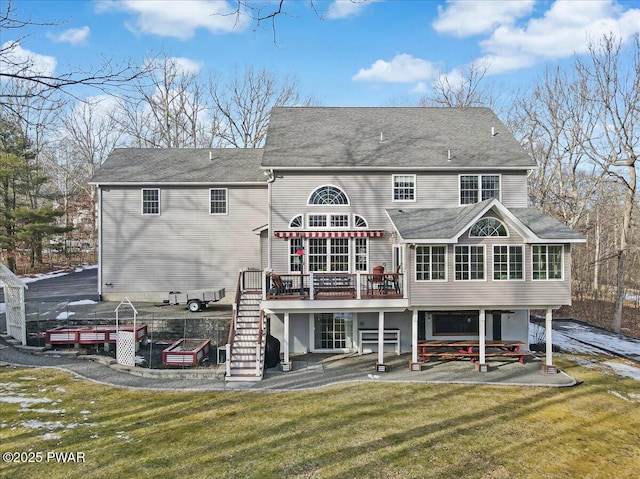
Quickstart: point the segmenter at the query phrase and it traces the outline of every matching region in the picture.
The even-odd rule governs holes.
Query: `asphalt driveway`
[[[98,301],[99,299],[97,284],[97,268],[94,268],[55,277],[40,280],[28,283],[28,288],[25,293],[25,298],[27,302],[70,302],[85,299]],[[3,288],[0,288],[0,302],[4,302],[4,293]]]

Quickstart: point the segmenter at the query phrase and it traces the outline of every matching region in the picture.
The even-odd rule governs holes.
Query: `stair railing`
[[[241,285],[242,281],[243,272],[241,271],[238,276],[236,291],[234,302],[232,306],[232,314],[231,321],[229,329],[228,340],[226,346],[226,372],[227,376],[230,376],[230,371],[232,347],[233,340],[234,334],[236,327],[237,316],[240,304],[242,289]]]

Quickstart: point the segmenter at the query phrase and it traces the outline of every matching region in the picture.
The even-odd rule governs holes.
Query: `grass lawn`
[[[154,392],[129,390],[98,385],[56,370],[0,367],[0,452],[25,452],[20,459],[36,461],[31,463],[1,462],[0,478],[163,478],[167,477],[230,478],[554,478],[637,478],[640,470],[640,382],[582,367],[559,355],[555,364],[583,383],[570,389],[385,383],[348,384],[311,392],[272,393],[256,392]],[[73,452],[78,463],[57,462],[50,452]]]

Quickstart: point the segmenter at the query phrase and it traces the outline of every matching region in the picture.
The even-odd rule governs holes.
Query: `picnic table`
[[[475,340],[431,340],[418,343],[419,356],[426,362],[432,357],[436,357],[444,359],[470,359],[471,363],[476,362],[480,355],[480,348],[479,341]],[[524,362],[524,357],[529,353],[522,350],[528,344],[521,342],[504,340],[500,341],[489,340],[485,342],[485,357],[493,357],[497,356],[512,357],[516,357],[522,365]]]

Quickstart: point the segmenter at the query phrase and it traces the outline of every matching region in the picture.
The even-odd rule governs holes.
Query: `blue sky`
[[[226,75],[245,66],[266,67],[281,75],[296,75],[301,92],[326,106],[378,106],[415,105],[441,73],[455,77],[457,69],[482,60],[489,68],[487,80],[498,93],[527,88],[545,67],[571,61],[574,55],[586,52],[587,40],[612,31],[628,44],[633,35],[640,32],[640,1],[591,0],[587,1],[440,1],[396,0],[340,1],[314,0],[312,9],[308,0],[285,0],[284,7],[288,15],[277,16],[274,33],[269,22],[258,29],[246,16],[220,15],[237,7],[236,1],[105,0],[93,1],[13,0],[19,18],[56,24],[31,29],[21,43],[20,54],[31,57],[46,70],[65,71],[72,65],[86,67],[100,63],[103,58],[130,59],[138,63],[159,54],[180,58],[184,68],[199,72],[206,78],[211,73]],[[0,43],[17,39],[16,32],[4,31]],[[256,6],[269,4],[264,1],[255,1]]]

